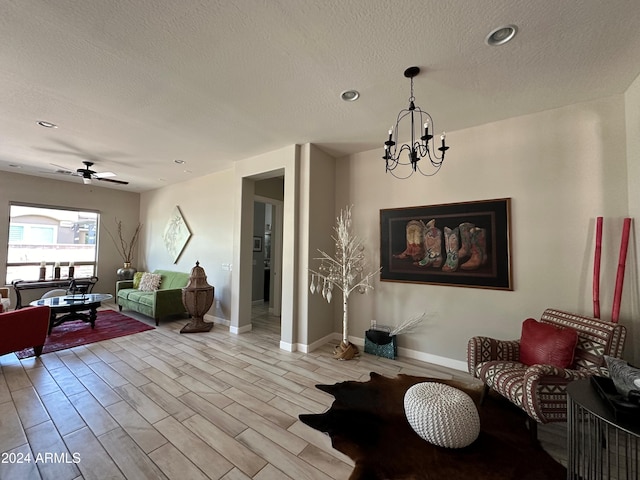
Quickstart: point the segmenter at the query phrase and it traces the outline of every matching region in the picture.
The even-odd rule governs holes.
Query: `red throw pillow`
[[[569,328],[564,328],[545,323],[539,322],[532,318],[523,321],[520,343],[520,362],[528,365],[543,364],[547,364],[555,366],[559,368],[567,368],[573,365],[574,357],[574,353],[578,338],[576,330]]]

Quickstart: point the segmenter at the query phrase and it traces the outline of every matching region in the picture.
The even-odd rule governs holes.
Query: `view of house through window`
[[[56,265],[60,267],[60,278],[69,278],[69,266],[73,267],[73,277],[78,278],[89,277],[95,275],[97,252],[97,229],[99,214],[94,212],[47,207],[10,204],[10,217],[6,285],[16,280],[38,280],[40,276],[40,268],[45,266],[45,279],[53,279]]]

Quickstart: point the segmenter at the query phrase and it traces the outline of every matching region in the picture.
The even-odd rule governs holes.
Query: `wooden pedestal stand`
[[[206,276],[203,268],[199,266],[199,262],[196,262],[196,266],[191,271],[189,282],[186,287],[182,289],[182,300],[185,307],[193,319],[179,331],[182,333],[197,333],[210,331],[214,323],[204,321],[203,317],[212,305],[214,297],[214,287],[208,284],[206,280]]]

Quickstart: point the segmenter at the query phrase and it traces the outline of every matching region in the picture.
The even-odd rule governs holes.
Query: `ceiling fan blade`
[[[112,177],[116,176],[116,174],[112,172],[99,172],[101,173],[96,173],[93,175],[97,178],[101,178]]]
[[[113,183],[125,185],[129,184],[129,182],[125,181],[118,180],[109,178],[106,178],[96,177],[97,180],[102,181],[112,182]]]
[[[62,171],[72,173],[74,173],[74,169],[71,169],[67,167],[51,163],[49,164],[59,169],[59,173],[62,173]]]

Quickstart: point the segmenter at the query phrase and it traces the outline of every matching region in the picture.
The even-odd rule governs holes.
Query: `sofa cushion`
[[[137,272],[134,274],[133,281],[133,288],[135,289],[139,289],[140,282],[144,274],[144,273],[148,273],[146,272]]]
[[[164,290],[165,289],[182,289],[188,284],[190,275],[189,273],[169,271],[165,270],[158,270],[158,269],[153,272],[162,276],[160,288]]]
[[[497,360],[499,361],[489,361],[480,363],[477,367],[478,377],[487,385],[520,407],[523,405],[523,393],[524,377],[528,367],[521,362]]]
[[[151,292],[156,290],[160,287],[160,282],[162,278],[160,274],[151,273],[145,272],[142,276],[139,286],[139,290],[145,292]]]
[[[520,361],[526,365],[547,364],[555,366],[559,368],[570,368],[573,364],[574,358],[574,354],[578,339],[577,331],[571,328],[564,328],[545,323],[539,322],[531,318],[524,321],[522,325],[522,332],[520,342]]]
[[[153,292],[148,292],[137,290],[132,290],[128,293],[127,300],[130,302],[139,303],[145,305],[153,305],[154,297]]]
[[[126,300],[132,292],[138,292],[138,289],[127,288],[126,289],[122,289],[118,290],[117,295],[118,298]]]
[[[153,308],[155,307],[155,299],[153,293],[154,292],[140,292],[145,294],[138,297],[136,301],[141,305],[142,305]]]

